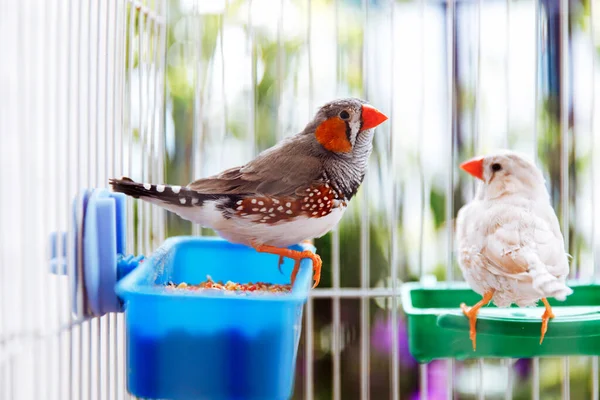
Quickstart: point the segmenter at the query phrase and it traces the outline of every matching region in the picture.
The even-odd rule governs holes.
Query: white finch
[[[522,156],[512,152],[504,152],[472,159],[459,166],[465,171],[482,181],[473,200],[459,210],[457,218],[457,239],[460,267],[465,279],[473,290],[483,296],[482,300],[470,308],[461,303],[461,308],[470,321],[470,338],[476,350],[476,320],[479,309],[491,301],[499,307],[508,307],[514,302],[520,307],[535,306],[541,298],[545,306],[545,311],[542,316],[541,343],[547,330],[548,322],[554,315],[546,297],[553,297],[562,302],[573,292],[565,283],[569,268],[562,235],[557,218],[551,204],[542,173],[533,163]]]

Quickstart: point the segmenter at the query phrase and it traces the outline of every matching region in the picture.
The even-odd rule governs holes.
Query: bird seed
[[[230,281],[225,282],[221,281],[216,282],[208,275],[206,280],[197,284],[190,284],[183,282],[177,284],[170,282],[166,283],[166,288],[170,290],[202,291],[209,290],[217,290],[229,293],[243,294],[254,293],[290,293],[292,288],[290,284],[274,284],[263,282],[238,283]]]

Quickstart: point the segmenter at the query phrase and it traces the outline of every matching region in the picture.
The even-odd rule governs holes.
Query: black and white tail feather
[[[126,195],[153,203],[174,211],[178,209],[202,206],[206,201],[213,200],[217,200],[220,196],[212,194],[203,194],[185,187],[172,185],[164,185],[145,183],[138,183],[127,177],[123,177],[120,179],[110,179],[109,183],[114,191],[126,194]]]

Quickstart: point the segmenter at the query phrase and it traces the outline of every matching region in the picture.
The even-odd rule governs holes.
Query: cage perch
[[[459,282],[427,284],[412,282],[403,285],[401,294],[403,308],[408,320],[409,348],[412,355],[420,362],[428,362],[435,359],[449,358],[464,359],[486,357],[525,358],[551,356],[585,355],[600,355],[600,285],[593,283],[570,282],[569,286],[575,291],[564,302],[548,299],[557,317],[550,320],[544,341],[540,346],[539,339],[543,307],[520,308],[515,306],[507,308],[500,308],[490,305],[482,308],[478,314],[477,325],[477,348],[474,352],[469,337],[469,322],[460,309],[460,302],[475,303],[481,298],[468,287],[467,283]]]

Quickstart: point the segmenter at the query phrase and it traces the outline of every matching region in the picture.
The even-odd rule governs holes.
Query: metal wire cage
[[[48,259],[61,256],[62,239],[48,246],[51,232],[71,232],[71,203],[81,188],[106,187],[108,178],[125,175],[139,181],[181,184],[245,162],[283,138],[301,130],[320,104],[340,96],[365,97],[391,118],[377,129],[374,149],[365,183],[338,228],[314,242],[324,262],[322,281],[306,305],[293,398],[367,399],[510,398],[599,398],[598,358],[441,360],[419,366],[408,353],[405,324],[397,294],[403,282],[422,279],[463,280],[456,262],[453,217],[473,195],[474,183],[458,173],[457,164],[468,157],[501,147],[520,150],[533,155],[544,173],[569,251],[572,277],[586,282],[597,279],[596,190],[596,21],[595,0],[251,0],[195,0],[0,1],[0,183],[0,399],[128,399],[125,378],[125,332],[121,313],[91,319],[72,312],[71,275],[52,275]],[[152,206],[128,199],[128,249],[137,254],[149,254],[168,237],[185,234],[213,234]],[[73,254],[66,254],[67,270],[73,271]]]

